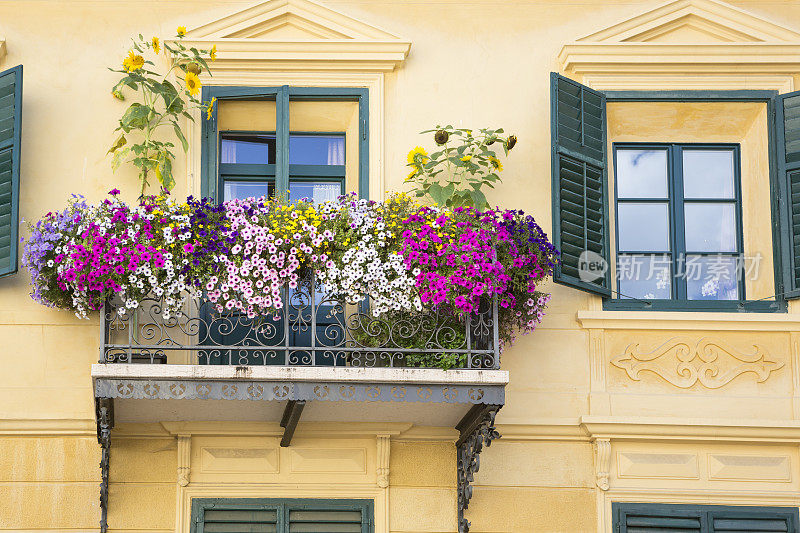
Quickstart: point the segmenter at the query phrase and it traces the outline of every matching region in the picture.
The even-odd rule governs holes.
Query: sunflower
[[[416,168],[415,167],[408,175],[407,180],[410,180],[414,178],[418,172]]]
[[[409,164],[418,164],[423,162],[428,159],[428,153],[423,147],[417,146],[408,153],[407,160]]]
[[[151,44],[152,48],[156,54],[160,54],[160,42],[158,37],[154,36],[151,41]]]
[[[189,94],[193,96],[198,94],[202,85],[197,75],[192,72],[187,72],[185,78],[186,89]]]
[[[207,120],[211,120],[215,103],[217,99],[216,97],[212,97],[212,98],[206,110],[206,116]]]
[[[491,164],[498,172],[502,172],[503,168],[502,163],[495,157],[490,155],[489,160]]]
[[[186,27],[184,26],[179,26],[176,31],[177,31],[177,36],[182,38],[183,37],[186,35]]]
[[[214,44],[211,49],[209,53],[209,56],[212,61],[214,61],[216,60],[217,48],[215,44]]]
[[[472,155],[464,155],[461,159],[462,162],[470,162],[472,158]]]
[[[144,58],[140,55],[134,53],[134,51],[130,51],[128,56],[123,60],[123,66],[124,70],[129,72],[140,69],[144,66]]]

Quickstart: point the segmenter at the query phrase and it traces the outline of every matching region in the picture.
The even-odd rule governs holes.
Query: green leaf
[[[432,183],[427,192],[437,205],[443,206],[446,198],[443,193],[443,189],[441,185],[437,183]]]
[[[173,128],[176,135],[181,142],[184,152],[188,152],[189,145],[180,127],[177,122],[173,122]]]
[[[120,135],[116,142],[111,147],[106,154],[110,153],[114,153],[115,152],[127,143],[127,140],[124,135]]]
[[[483,193],[479,190],[473,190],[468,192],[469,193],[473,202],[474,207],[477,209],[483,209],[489,207],[488,201]]]
[[[133,129],[144,129],[149,122],[151,113],[153,110],[148,106],[137,103],[132,103],[120,119],[120,124],[123,130],[127,133]]]

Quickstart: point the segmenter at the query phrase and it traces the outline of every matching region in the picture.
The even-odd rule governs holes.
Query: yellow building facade
[[[790,0],[561,1],[268,0],[264,1],[16,0],[0,3],[0,71],[23,65],[19,219],[32,220],[61,207],[73,192],[98,202],[116,185],[130,201],[139,193],[136,173],[124,166],[113,174],[107,150],[124,105],[108,94],[116,78],[105,66],[119,64],[135,34],[173,35],[175,26],[187,26],[186,42],[219,50],[212,77],[201,76],[206,89],[267,88],[264,101],[220,97],[212,127],[198,111],[186,124],[189,151],[176,157],[174,196],[222,195],[228,185],[205,150],[207,137],[278,130],[285,111],[291,132],[345,132],[344,188],[382,200],[388,191],[406,190],[406,151],[428,141],[417,133],[443,123],[461,127],[501,126],[520,140],[504,163],[503,183],[488,194],[490,203],[531,212],[549,235],[566,234],[557,166],[581,158],[559,141],[559,91],[579,87],[581,117],[593,93],[604,101],[604,221],[612,273],[625,257],[625,205],[647,203],[624,194],[616,165],[624,151],[663,151],[673,162],[692,150],[731,150],[736,171],[736,254],[758,260],[758,275],[748,276],[724,306],[698,304],[683,294],[657,303],[610,278],[569,280],[567,258],[558,283],[547,284],[553,295],[544,324],[503,352],[499,369],[311,368],[200,364],[182,352],[171,353],[162,365],[109,362],[101,317],[82,320],[30,300],[30,277],[24,269],[0,279],[0,531],[97,531],[105,511],[109,532],[285,531],[457,532],[461,509],[473,533],[652,531],[675,519],[688,531],[797,531],[800,502],[800,305],[792,297],[793,234],[782,235],[781,216],[791,221],[791,166],[793,106],[780,96],[800,90],[800,2]],[[212,524],[209,512],[245,501],[247,512],[284,514],[259,529],[226,529],[224,518]],[[501,436],[480,452],[480,470],[463,467],[464,438],[493,423]],[[298,518],[304,513],[338,513],[337,500],[359,517],[342,525]],[[111,433],[107,477],[101,470],[103,430]],[[657,234],[660,224],[650,213],[645,230]],[[309,395],[285,397],[283,385]],[[289,108],[282,110],[279,96],[286,86]],[[355,390],[355,401],[330,400]]]

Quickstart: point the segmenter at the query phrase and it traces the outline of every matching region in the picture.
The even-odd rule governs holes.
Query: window
[[[766,531],[778,533],[797,533],[799,529],[798,522],[798,509],[794,507],[755,507],[733,506],[657,504],[621,503],[612,503],[612,512],[614,523],[614,531],[620,533],[655,533],[665,531],[680,531],[688,533],[725,533]]]
[[[15,273],[17,269],[17,258],[19,235],[19,215],[20,146],[21,136],[22,87],[22,65],[13,68],[0,73],[0,277]]]
[[[800,297],[800,91],[779,95],[772,91],[749,90],[743,91],[598,91],[556,73],[551,73],[551,159],[553,242],[562,255],[553,275],[555,282],[603,297],[603,309],[625,310],[786,312],[788,300]],[[614,138],[628,142],[706,142],[703,127],[725,144],[618,144],[613,152],[608,147],[609,114],[613,115]],[[652,118],[669,121],[670,135],[654,139]],[[647,113],[620,111],[623,106],[649,106]],[[609,159],[616,158],[617,171],[609,177]],[[721,119],[718,111],[723,106],[734,120]],[[621,279],[614,283],[617,266]]]
[[[204,99],[218,98],[211,120],[203,122],[202,194],[221,201],[238,198],[281,195],[292,201],[303,198],[321,201],[332,199],[346,192],[354,192],[367,198],[368,139],[367,130],[368,98],[367,89],[283,87],[272,88],[228,87],[204,87]]]
[[[203,499],[192,499],[191,533],[218,533],[235,531],[289,533],[299,532],[314,533],[371,533],[373,520],[373,503],[369,500],[327,500],[305,499],[288,500],[276,499]]]
[[[734,145],[666,145],[614,144],[615,189],[616,195],[617,290],[620,298],[648,300],[670,299],[685,300],[744,300],[745,259],[743,255],[740,187],[739,178],[739,147]]]

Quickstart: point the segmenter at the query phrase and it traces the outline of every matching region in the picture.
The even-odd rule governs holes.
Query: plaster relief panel
[[[221,447],[206,447],[201,449],[201,471],[209,473],[279,473],[278,451],[276,448],[243,448]]]
[[[288,449],[290,456],[290,472],[295,473],[355,473],[362,474],[367,472],[367,453],[365,448],[301,448],[292,447]]]
[[[651,478],[674,479],[700,479],[698,455],[694,453],[657,453],[619,452],[617,459],[619,478]]]
[[[791,482],[791,464],[789,456],[743,455],[709,454],[708,462],[709,468],[709,480],[769,481],[778,482]]]
[[[610,363],[625,372],[630,380],[640,381],[647,375],[655,376],[660,380],[680,389],[698,388],[717,389],[724,387],[735,380],[746,380],[757,383],[762,383],[768,380],[772,374],[785,366],[784,362],[771,355],[766,347],[758,343],[739,343],[727,336],[723,338],[704,337],[697,339],[689,337],[673,337],[659,344],[644,342],[629,343],[619,352],[611,354]]]

